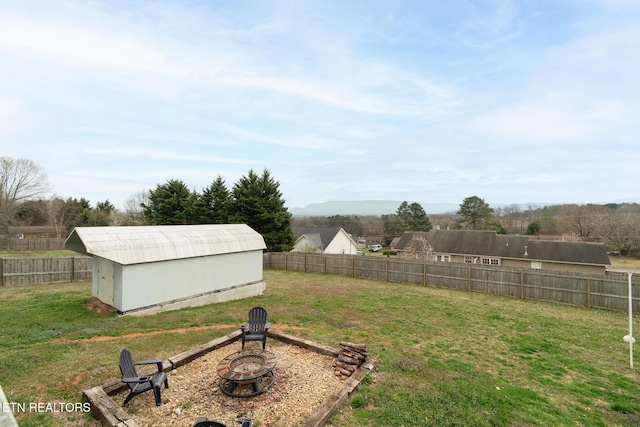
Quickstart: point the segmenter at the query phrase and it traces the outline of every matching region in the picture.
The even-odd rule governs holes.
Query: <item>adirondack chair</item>
[[[216,421],[209,420],[205,417],[199,417],[196,421],[193,427],[227,427],[226,425]],[[253,421],[249,418],[245,418],[241,426],[242,427],[251,427]]]
[[[156,405],[161,406],[161,387],[163,382],[168,389],[168,380],[166,374],[162,369],[162,360],[145,360],[134,363],[130,352],[126,349],[122,349],[119,358],[119,365],[122,376],[122,382],[126,383],[130,388],[130,392],[124,401],[123,406],[127,405],[133,397],[146,391],[153,390]],[[158,371],[152,375],[144,376],[139,376],[136,370],[136,365],[147,365],[156,363]]]
[[[262,341],[262,348],[265,349],[266,345],[267,332],[271,326],[271,322],[267,322],[267,312],[265,308],[260,306],[255,306],[249,312],[249,318],[247,322],[242,323],[240,328],[242,333],[242,348],[244,351],[245,342],[250,341]]]

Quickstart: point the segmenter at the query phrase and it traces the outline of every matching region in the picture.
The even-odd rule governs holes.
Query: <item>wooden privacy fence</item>
[[[92,257],[78,256],[80,257],[6,257],[0,258],[0,286],[22,285],[46,283],[67,282],[86,280],[91,280],[92,272]]]
[[[8,238],[0,241],[1,242],[0,246],[8,250],[59,250],[64,248],[65,238],[32,238],[28,239]]]
[[[292,252],[266,253],[263,261],[265,268],[340,275],[377,280],[442,287],[468,291],[490,293],[525,299],[554,302],[594,308],[602,308],[628,311],[628,275],[623,273],[609,273],[601,275],[584,275],[541,270],[531,270],[463,264],[408,260],[395,258],[366,256],[310,254]],[[633,311],[640,312],[640,274],[634,274],[632,284]]]

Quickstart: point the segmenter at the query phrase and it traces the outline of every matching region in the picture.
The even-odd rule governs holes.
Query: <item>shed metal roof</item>
[[[262,236],[246,224],[208,224],[202,225],[129,226],[107,227],[76,227],[65,241],[65,248],[87,255],[95,255],[124,265],[178,259],[267,249]]]

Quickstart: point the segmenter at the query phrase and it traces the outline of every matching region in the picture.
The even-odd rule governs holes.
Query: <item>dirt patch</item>
[[[164,330],[135,333],[115,336],[108,336],[102,335],[78,339],[55,339],[50,342],[55,343],[64,343],[62,344],[85,342],[100,342],[123,339],[133,338],[143,336],[149,336],[164,333],[184,333],[194,331],[201,331],[239,327],[239,325],[231,324],[220,324],[218,325],[208,325],[187,327]],[[273,324],[273,326],[281,330],[302,330],[302,327],[280,324]]]
[[[83,306],[85,308],[90,311],[105,315],[117,311],[115,308],[103,302],[96,297],[91,296]]]

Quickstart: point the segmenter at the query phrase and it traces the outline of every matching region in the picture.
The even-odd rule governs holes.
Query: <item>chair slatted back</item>
[[[194,423],[193,427],[226,427],[228,426],[224,424],[216,421],[205,419],[207,418],[203,417],[198,419],[197,419],[195,425]]]
[[[122,349],[120,353],[119,361],[119,365],[123,378],[135,378],[139,376],[136,370],[135,365],[133,361],[131,353],[126,349]]]
[[[248,321],[249,325],[249,330],[252,332],[263,332],[265,328],[267,320],[267,312],[265,308],[260,306],[257,306],[252,308],[249,312],[249,317]]]

